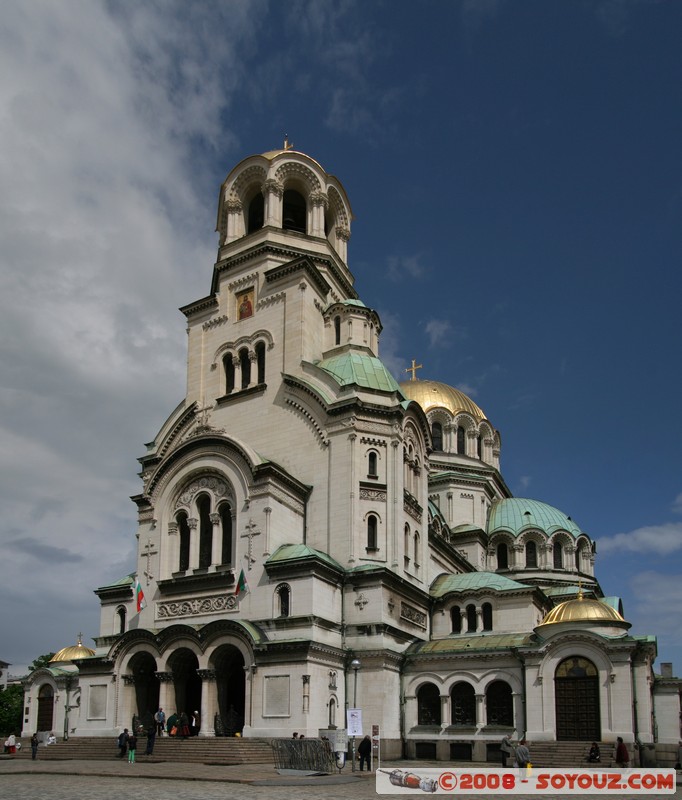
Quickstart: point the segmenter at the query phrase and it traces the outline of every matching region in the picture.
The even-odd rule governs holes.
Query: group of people
[[[190,717],[184,712],[176,712],[167,719],[162,707],[154,715],[154,724],[149,727],[146,733],[146,744],[145,755],[152,756],[156,737],[166,735],[185,739],[189,737],[198,735],[200,728],[200,716],[197,710]],[[119,751],[118,758],[125,758],[127,754],[129,763],[135,763],[138,736],[135,731],[131,732],[126,728],[118,735],[117,744]]]
[[[512,741],[510,736],[508,735],[503,738],[500,746],[502,765],[503,769],[508,766],[508,759],[513,756],[515,765],[522,768],[527,767],[530,763],[530,753],[527,742],[524,738],[515,746]],[[628,768],[630,764],[630,758],[628,749],[622,737],[617,737],[613,758],[616,764],[622,768]],[[588,754],[587,759],[589,763],[601,763],[601,755],[600,748],[597,742],[592,742]]]
[[[516,766],[520,768],[526,768],[530,763],[530,752],[526,738],[520,740],[515,746],[510,736],[506,735],[503,739],[500,745],[501,759],[502,768],[508,767],[508,758],[513,757]]]

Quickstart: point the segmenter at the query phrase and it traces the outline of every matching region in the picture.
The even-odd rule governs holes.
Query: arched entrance
[[[601,733],[598,670],[592,662],[582,657],[569,657],[558,665],[555,675],[555,701],[557,741],[601,741]]]
[[[136,702],[137,718],[147,730],[154,724],[154,714],[159,708],[159,681],[156,675],[157,666],[154,657],[149,653],[141,652],[134,655],[130,662],[130,670],[134,678],[134,683]]]
[[[240,651],[234,645],[223,645],[216,651],[213,660],[215,666],[218,707],[215,723],[215,732],[217,736],[231,736],[243,730],[245,719],[245,682],[244,659]]]
[[[48,684],[45,684],[39,688],[38,699],[37,731],[46,732],[52,732],[54,721],[54,692],[52,686]]]
[[[168,662],[172,673],[175,695],[175,710],[179,713],[185,712],[189,716],[194,710],[201,711],[202,680],[197,673],[199,666],[197,656],[189,649],[181,648],[173,653]]]

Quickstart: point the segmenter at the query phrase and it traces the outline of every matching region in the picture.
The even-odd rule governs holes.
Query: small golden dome
[[[455,415],[461,412],[466,412],[479,421],[487,419],[485,413],[469,397],[459,390],[446,384],[430,380],[411,380],[400,383],[400,389],[407,398],[417,402],[425,413],[434,408],[443,407]]]
[[[78,638],[77,645],[64,647],[54,655],[50,660],[49,664],[64,662],[70,662],[75,660],[87,658],[95,655],[95,651],[83,645],[80,635]]]
[[[622,625],[627,623],[617,610],[600,600],[591,598],[584,598],[581,591],[577,598],[562,602],[548,613],[541,623],[542,626],[552,624],[571,622],[608,622]]]

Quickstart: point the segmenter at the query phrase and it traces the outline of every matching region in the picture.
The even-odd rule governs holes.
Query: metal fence
[[[335,772],[336,764],[335,755],[328,740],[312,739],[272,739],[272,745],[275,764],[275,769],[288,769],[329,773]]]

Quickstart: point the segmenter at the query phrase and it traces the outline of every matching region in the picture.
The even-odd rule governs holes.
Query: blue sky
[[[208,293],[217,244],[214,231],[218,190],[226,174],[242,157],[281,146],[285,134],[344,183],[355,215],[348,256],[362,300],[377,309],[384,325],[380,354],[399,379],[413,357],[425,366],[419,376],[459,386],[481,406],[502,436],[502,471],[514,494],[549,502],[568,514],[598,542],[597,572],[606,593],[621,595],[634,632],[658,634],[660,658],[682,673],[679,615],[682,604],[682,534],[680,316],[682,249],[682,54],[682,4],[664,0],[453,0],[449,2],[123,2],[20,0],[4,3],[0,30],[0,235],[3,265],[0,271],[0,480],[2,564],[0,571],[0,658],[18,665],[98,632],[98,602],[91,590],[134,569],[136,459],[184,393],[185,321],[176,308]]]

